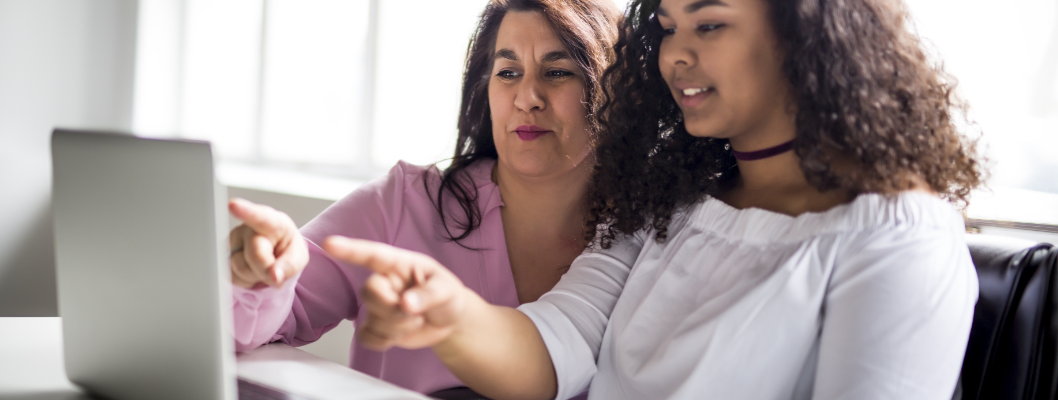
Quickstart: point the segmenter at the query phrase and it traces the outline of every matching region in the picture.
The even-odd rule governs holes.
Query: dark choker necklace
[[[749,161],[758,160],[770,157],[790,151],[793,147],[794,139],[776,146],[760,150],[748,152],[741,152],[737,151],[732,148],[732,153],[737,160],[744,161]]]

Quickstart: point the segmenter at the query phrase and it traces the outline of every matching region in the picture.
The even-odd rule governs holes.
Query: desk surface
[[[0,399],[27,400],[92,400],[66,378],[62,353],[62,338],[61,319],[56,317],[0,318]],[[405,390],[377,379],[286,345],[271,344],[237,356],[237,372],[240,377],[310,398],[332,398],[342,393],[347,398],[353,392],[358,399],[430,399],[420,394]]]

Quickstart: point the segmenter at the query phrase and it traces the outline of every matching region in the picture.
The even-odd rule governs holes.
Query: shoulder
[[[423,165],[413,164],[403,160],[399,160],[388,172],[386,175],[373,182],[377,185],[385,186],[402,193],[407,191],[416,184],[422,186],[424,181],[432,183],[439,181],[441,174],[436,165]]]
[[[427,192],[428,188],[436,193],[443,177],[443,172],[436,164],[420,165],[400,160],[383,176],[366,183],[348,196],[352,196],[365,192],[387,197],[407,197],[412,200],[434,194]],[[470,165],[458,173],[457,179],[464,179],[479,188],[491,184],[491,168],[496,160],[480,160]]]
[[[396,190],[400,190],[407,201],[435,203],[438,195],[450,197],[453,195],[448,191],[440,191],[441,185],[445,173],[435,165],[417,165],[400,160],[390,171],[386,178],[391,182],[390,186]],[[495,160],[485,159],[474,162],[456,173],[453,179],[465,189],[479,192],[491,190],[495,185],[491,179],[491,173]]]
[[[942,231],[951,235],[961,235],[964,231],[964,221],[953,205],[934,195],[920,192],[904,192],[892,195],[874,194],[861,194],[850,202],[822,212],[810,212],[793,217],[755,208],[735,209],[719,200],[710,197],[689,209],[686,223],[680,221],[681,225],[740,242],[757,243],[798,243],[818,237],[859,235],[866,233]]]
[[[919,233],[936,232],[946,236],[962,238],[965,232],[964,216],[955,209],[954,205],[929,192],[917,191],[907,191],[889,195],[879,194],[865,194],[858,197],[839,215],[844,229],[851,232],[861,232],[882,235],[889,233]]]
[[[369,204],[376,205],[386,204],[402,200],[408,190],[410,184],[417,182],[421,185],[423,179],[430,174],[429,167],[408,163],[402,160],[395,164],[386,174],[363,184],[335,203],[334,207],[347,208],[360,208]]]
[[[311,240],[317,240],[331,234],[337,234],[392,243],[405,214],[409,212],[413,215],[433,211],[432,205],[423,186],[424,180],[437,179],[438,171],[430,166],[420,166],[403,161],[399,161],[384,175],[363,184],[333,204],[302,228],[302,233]]]
[[[863,194],[833,214],[832,227],[844,258],[869,261],[869,258],[895,260],[899,258],[922,258],[927,252],[938,252],[961,253],[966,252],[964,218],[952,204],[931,193],[919,191],[907,191],[894,194]]]
[[[942,283],[955,279],[976,284],[976,276],[965,240],[965,229],[962,215],[949,203],[932,194],[914,191],[910,191],[892,195],[873,195],[849,210],[849,224],[856,229],[841,239],[835,266],[835,283],[865,272],[883,280],[899,281],[901,287],[909,288],[919,287],[927,292],[942,287]]]
[[[431,165],[423,166],[400,161],[390,169],[387,174],[364,184],[329,207],[301,229],[302,234],[312,242],[319,243],[328,235],[340,235],[377,241],[393,244],[400,242],[417,250],[433,254],[430,249],[439,245],[446,245],[450,243],[444,239],[443,226],[436,202],[441,174],[437,168]],[[484,160],[467,166],[465,175],[478,186],[479,194],[477,203],[483,214],[501,204],[498,188],[490,180],[492,160]],[[443,202],[447,215],[460,216],[460,204],[450,199]],[[481,190],[487,185],[492,185],[489,189]],[[488,224],[501,228],[499,224]]]

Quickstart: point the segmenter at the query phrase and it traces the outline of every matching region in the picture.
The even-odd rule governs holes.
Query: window
[[[223,164],[266,166],[365,179],[379,175],[400,159],[420,164],[437,162],[452,156],[465,49],[487,0],[436,1],[432,0],[383,1],[375,0],[143,0],[140,4],[134,130],[145,134],[210,140]]]
[[[465,47],[487,0],[440,1],[436,0],[141,0],[134,122],[134,130],[156,135],[174,135],[212,140],[224,164],[306,171],[362,180],[377,176],[401,159],[424,165],[452,156]],[[1052,0],[1017,0],[1000,5],[983,0],[905,0],[918,30],[933,57],[959,80],[958,90],[971,105],[972,118],[984,134],[982,151],[991,159],[989,189],[976,192],[968,215],[979,223],[1016,222],[1058,226],[1058,64],[1058,3]]]
[[[947,71],[957,77],[959,93],[970,103],[972,117],[983,133],[983,151],[991,160],[989,190],[977,191],[968,214],[986,225],[1000,221],[1058,225],[1058,83],[1058,3],[1052,0],[1019,0],[1001,3],[981,0],[906,0],[918,31],[938,61],[942,61]]]

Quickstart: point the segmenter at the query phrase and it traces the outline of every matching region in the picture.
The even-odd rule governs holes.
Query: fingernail
[[[329,251],[331,248],[337,245],[337,236],[328,236],[324,241],[324,246],[325,250]]]
[[[284,277],[284,273],[283,269],[279,268],[275,268],[274,271],[274,275],[275,282],[278,286],[282,281]]]
[[[414,312],[418,311],[418,310],[421,305],[421,300],[419,295],[413,292],[409,292],[404,295],[404,300],[405,306],[408,311]]]
[[[346,238],[342,236],[338,235],[333,235],[326,238],[326,242],[327,242],[334,245],[340,245],[346,242]]]

